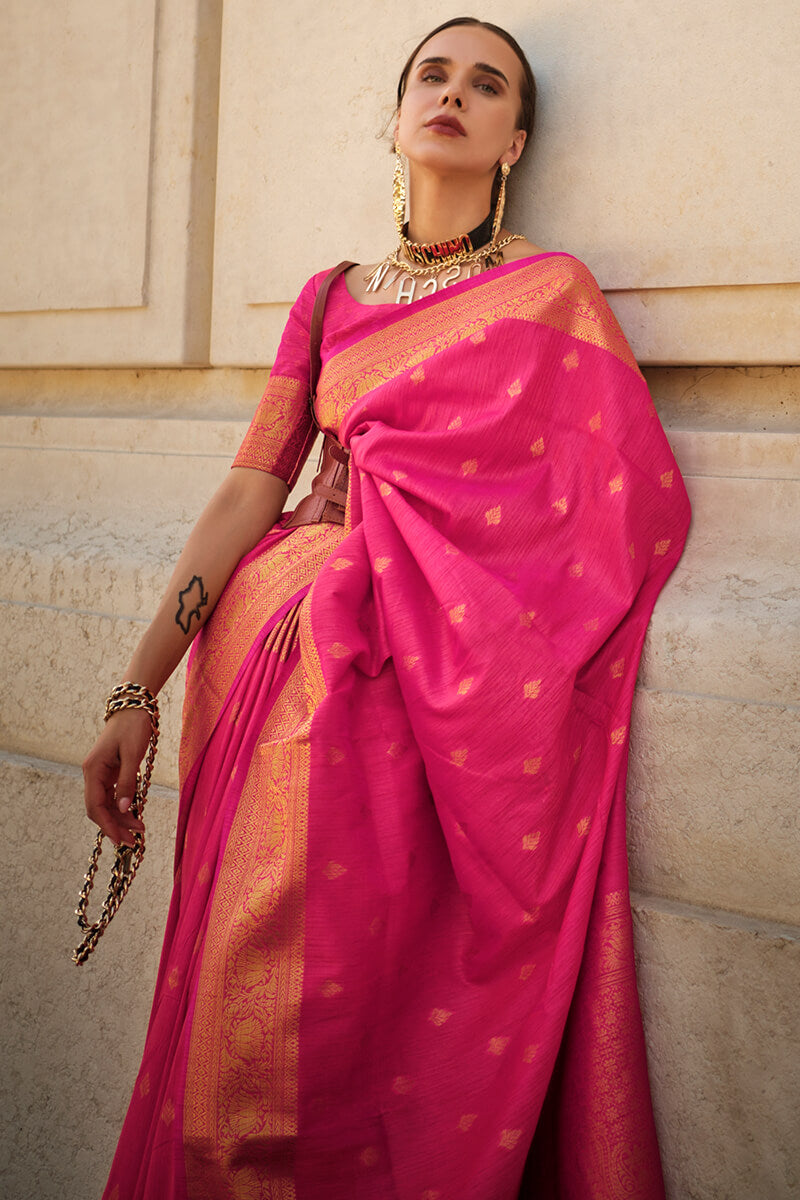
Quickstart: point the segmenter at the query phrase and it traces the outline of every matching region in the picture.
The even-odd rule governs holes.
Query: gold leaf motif
[[[344,761],[346,756],[340,748],[332,746],[328,748],[326,756],[327,762],[331,765],[336,765]]]
[[[474,677],[469,677],[462,680],[459,684],[457,689],[458,695],[464,695],[468,693],[474,681]]]
[[[338,659],[343,658],[350,654],[350,648],[342,643],[336,642],[330,647],[329,652],[331,656]]]
[[[669,470],[669,471],[662,473],[660,477],[661,487],[664,488],[671,488],[673,485],[673,477],[674,473],[673,470]]]
[[[321,985],[320,990],[322,995],[327,998],[332,998],[342,993],[343,989],[341,985],[332,980],[327,980]]]
[[[617,493],[622,490],[624,482],[623,476],[620,474],[610,480],[608,484],[609,489],[612,494]]]
[[[522,981],[526,981],[531,978],[535,970],[536,963],[529,963],[523,965],[520,971],[519,978]]]
[[[347,868],[341,864],[331,861],[326,866],[323,873],[327,879],[332,880],[339,878],[347,872]]]
[[[527,699],[535,699],[539,697],[541,688],[542,680],[540,679],[527,681],[524,685],[524,697]]]
[[[567,513],[567,499],[565,496],[552,503],[552,507],[563,515]]]
[[[635,546],[633,542],[628,546],[628,551],[631,559],[635,559]]]
[[[505,1149],[510,1150],[515,1148],[522,1134],[522,1129],[506,1129],[501,1132],[499,1143],[500,1147]]]
[[[450,753],[451,760],[456,766],[462,767],[468,755],[468,749],[464,748],[453,750]]]
[[[410,1077],[402,1076],[398,1076],[393,1080],[392,1089],[396,1094],[407,1094],[413,1089],[413,1081]]]
[[[465,477],[476,473],[478,465],[477,459],[470,459],[461,463],[461,472]]]
[[[540,906],[535,906],[532,910],[524,912],[523,917],[523,924],[530,924],[534,923],[539,919],[541,911]]]
[[[197,879],[200,884],[204,884],[208,882],[211,876],[209,864],[207,862],[203,864],[198,872]]]
[[[384,925],[384,919],[378,915],[371,921],[369,928],[369,932],[372,937],[376,937],[381,931]]]
[[[173,1100],[171,1098],[167,1098],[164,1103],[161,1110],[160,1117],[161,1121],[167,1125],[171,1124],[175,1117],[175,1108]]]
[[[403,667],[408,670],[413,669],[421,657],[417,655],[408,655],[403,657]]]
[[[544,439],[541,437],[530,446],[530,450],[533,457],[540,457],[544,452]]]
[[[393,492],[393,486],[386,481],[383,481],[379,486],[379,491],[382,496],[387,497]]]
[[[496,1056],[501,1056],[504,1052],[510,1040],[510,1037],[504,1037],[498,1036],[490,1039],[486,1052]]]
[[[486,511],[485,518],[488,525],[496,525],[500,523],[501,519],[501,508],[499,505]]]
[[[623,657],[613,662],[610,668],[610,673],[613,678],[621,678],[624,672],[625,662],[625,658]]]
[[[541,757],[536,757],[534,758],[526,759],[524,762],[524,774],[536,774],[540,770],[541,764]]]
[[[403,754],[404,746],[398,742],[394,742],[388,747],[387,754],[393,758],[398,758]]]
[[[455,625],[460,623],[463,621],[465,613],[465,604],[461,604],[452,607],[448,611],[448,616],[451,624]]]
[[[385,557],[379,557],[374,560],[374,566],[377,573],[381,574],[392,564],[392,558],[383,556]]]
[[[448,430],[453,430],[457,429],[461,427],[463,422],[461,416],[456,416],[447,426]]]
[[[394,470],[392,473],[396,481],[399,482],[406,478],[407,478],[407,473],[401,470]]]
[[[429,1021],[436,1026],[439,1027],[443,1026],[452,1015],[452,1011],[441,1008],[434,1008],[429,1015]]]
[[[178,985],[180,981],[180,970],[176,967],[170,971],[168,978],[168,986],[174,990]]]
[[[463,1132],[468,1132],[477,1118],[477,1114],[473,1113],[465,1114],[460,1117],[458,1124],[459,1129]]]
[[[574,370],[578,367],[580,360],[579,355],[574,348],[570,353],[563,358],[562,362],[565,368],[569,372]]]
[[[579,745],[573,750],[573,762],[577,763],[581,757],[582,747],[583,746]]]
[[[522,841],[522,846],[525,851],[535,851],[539,844],[541,836],[541,831],[536,831],[523,836]]]
[[[611,743],[615,745],[623,744],[627,730],[627,726],[622,726],[613,730],[611,734]]]
[[[378,1163],[380,1156],[378,1149],[373,1146],[364,1149],[359,1156],[359,1160],[364,1166],[369,1167],[376,1165]]]
[[[334,570],[341,571],[353,566],[353,561],[346,558],[338,558],[333,562],[332,566]]]
[[[454,546],[450,544],[445,545],[445,554],[448,556],[456,556],[459,554],[459,550]]]
[[[594,618],[584,622],[583,628],[588,632],[592,631],[596,631],[599,627],[599,618]]]
[[[139,1084],[139,1089],[140,1095],[144,1098],[149,1094],[150,1088],[150,1080],[149,1073],[146,1073],[141,1080]]]
[[[514,397],[520,394],[522,390],[520,379],[516,379],[509,387],[507,390],[510,397]]]
[[[533,1062],[538,1052],[539,1048],[538,1043],[527,1047],[523,1054],[523,1060],[525,1063],[529,1063]]]
[[[666,554],[671,544],[671,539],[663,539],[655,542],[654,553],[658,556],[662,556]]]
[[[570,577],[577,578],[582,577],[584,572],[584,566],[583,562],[579,562],[570,565],[568,569],[568,573]]]
[[[532,610],[521,612],[519,617],[520,623],[523,627],[529,628],[531,627],[536,616],[536,612]]]
[[[410,375],[411,383],[418,384],[424,381],[425,377],[424,369],[420,366]]]
[[[231,781],[233,781],[237,773],[238,768],[238,764],[234,764],[229,777]]]
[[[591,821],[590,817],[583,817],[578,822],[576,827],[578,834],[582,837],[587,835],[590,827]]]
[[[589,428],[591,432],[597,432],[601,427],[601,412],[599,411],[589,420]]]

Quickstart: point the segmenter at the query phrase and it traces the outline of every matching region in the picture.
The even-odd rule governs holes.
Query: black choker
[[[493,222],[492,212],[474,229],[467,234],[462,234],[455,238],[433,243],[415,243],[408,240],[408,221],[403,225],[402,242],[406,252],[413,261],[423,266],[433,266],[439,261],[460,253],[469,253],[491,241]]]

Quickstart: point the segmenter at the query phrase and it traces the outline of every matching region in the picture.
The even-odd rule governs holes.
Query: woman
[[[689,520],[685,491],[634,359],[588,270],[569,255],[545,252],[499,226],[506,175],[522,154],[533,116],[533,77],[517,42],[498,28],[463,18],[434,30],[414,51],[400,79],[395,137],[408,163],[411,213],[397,252],[375,268],[352,267],[332,284],[326,303],[316,416],[351,455],[345,522],[290,524],[280,511],[308,452],[309,321],[324,272],[307,283],[292,311],[264,397],[231,473],[194,528],[159,610],[125,675],[156,694],[203,624],[187,678],[175,887],[144,1058],[108,1185],[107,1197],[256,1197],[504,1200],[519,1196],[663,1196],[633,969],[624,836],[627,730],[638,659],[652,604],[679,556]],[[150,729],[147,713],[133,709],[113,715],[85,765],[87,812],[113,841],[130,844],[139,828],[129,805]],[[396,174],[396,206],[402,222],[402,179]]]

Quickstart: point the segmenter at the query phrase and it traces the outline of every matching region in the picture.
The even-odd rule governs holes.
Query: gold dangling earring
[[[492,243],[496,242],[501,228],[504,213],[506,194],[506,181],[510,172],[510,165],[505,161],[501,166],[501,180],[492,232]]]
[[[406,198],[405,175],[402,153],[398,144],[395,142],[395,164],[392,193],[394,217],[398,234],[402,239],[405,220]]]

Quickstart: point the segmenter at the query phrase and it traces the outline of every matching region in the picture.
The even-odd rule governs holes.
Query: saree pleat
[[[143,1068],[151,1099],[134,1098],[109,1185],[119,1196],[284,1200],[622,1200],[663,1200],[633,962],[624,812],[629,717],[639,655],[653,603],[680,554],[689,519],[685,490],[633,357],[588,270],[567,255],[545,255],[497,269],[400,310],[357,306],[338,279],[327,309],[317,415],[352,452],[346,525],[275,529],[239,567],[199,642],[188,677],[175,892]],[[315,276],[293,310],[273,375],[236,463],[295,477],[308,439],[304,357]]]

